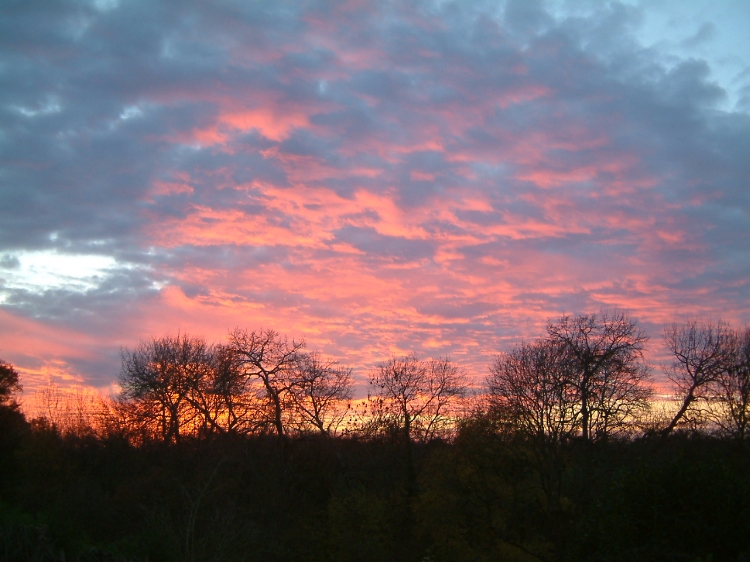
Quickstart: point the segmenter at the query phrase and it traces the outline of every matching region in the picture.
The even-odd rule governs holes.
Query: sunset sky
[[[232,328],[272,328],[354,368],[362,389],[369,369],[392,354],[449,355],[470,374],[482,378],[495,353],[544,334],[545,322],[562,314],[616,309],[629,313],[651,336],[650,357],[659,362],[663,326],[686,318],[723,319],[740,328],[750,319],[750,1],[618,1],[273,1],[170,2],[113,0],[9,1],[0,3],[0,358],[17,365],[28,392],[47,382],[110,389],[120,368],[120,350],[149,337],[188,332],[219,342]]]

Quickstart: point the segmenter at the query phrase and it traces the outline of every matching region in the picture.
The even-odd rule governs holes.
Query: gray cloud
[[[17,269],[20,265],[20,261],[16,256],[9,254],[5,254],[0,257],[0,267],[7,269]]]
[[[694,47],[703,43],[711,40],[716,36],[717,32],[716,25],[710,22],[706,22],[701,25],[694,35],[682,41],[682,45],[686,47]]]

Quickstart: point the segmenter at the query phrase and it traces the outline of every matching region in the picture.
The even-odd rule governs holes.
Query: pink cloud
[[[479,378],[495,352],[544,333],[545,322],[565,312],[591,312],[601,307],[624,308],[655,330],[684,312],[748,321],[743,203],[746,169],[741,162],[741,123],[694,103],[690,85],[663,86],[667,71],[655,59],[642,66],[652,52],[597,36],[618,53],[591,51],[592,38],[568,23],[519,40],[501,17],[469,4],[454,4],[455,17],[437,5],[351,1],[274,10],[256,3],[260,18],[196,9],[196,29],[188,33],[165,19],[153,39],[167,54],[120,39],[134,58],[117,62],[134,74],[127,84],[87,73],[98,64],[58,69],[73,93],[59,101],[59,112],[45,122],[24,105],[44,88],[19,94],[19,129],[12,129],[18,177],[6,221],[23,223],[0,253],[0,288],[10,295],[0,309],[2,342],[32,385],[47,377],[73,382],[112,380],[118,366],[98,374],[104,353],[115,363],[118,347],[182,329],[220,341],[232,327],[272,327],[354,365],[360,375],[391,353],[451,354]],[[101,273],[61,305],[55,287],[18,288],[10,282],[22,268],[15,247],[113,256],[119,267]],[[66,46],[87,62],[86,36]],[[63,90],[41,69],[34,79],[51,91]],[[38,63],[29,58],[19,78]]]

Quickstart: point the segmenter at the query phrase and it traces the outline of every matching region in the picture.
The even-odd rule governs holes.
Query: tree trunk
[[[680,408],[673,418],[668,426],[662,431],[662,435],[665,436],[669,435],[671,433],[682,418],[688,409],[690,405],[695,399],[694,392],[694,388],[691,388],[684,400]]]

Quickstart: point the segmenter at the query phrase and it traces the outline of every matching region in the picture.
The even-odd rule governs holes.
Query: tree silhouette
[[[449,422],[448,409],[455,400],[465,394],[466,384],[464,377],[456,365],[447,358],[423,361],[414,354],[399,358],[394,357],[379,365],[370,375],[370,397],[376,404],[375,412],[385,425],[395,425],[402,434],[405,440],[427,441],[437,435]]]
[[[135,350],[122,350],[122,368],[118,379],[121,387],[120,401],[131,414],[131,418],[147,433],[155,426],[158,433],[165,442],[179,442],[185,428],[193,432],[207,421],[194,406],[202,401],[196,395],[205,389],[205,381],[211,378],[215,365],[213,348],[202,338],[181,334],[174,337],[153,338],[141,343]]]
[[[511,351],[497,357],[490,369],[491,373],[487,379],[493,416],[511,430],[554,444],[561,443],[576,435],[580,429],[580,417],[579,399],[564,346],[542,339],[532,343],[519,345]]]
[[[323,435],[329,435],[341,423],[348,410],[340,406],[343,401],[351,399],[353,381],[350,368],[342,367],[336,363],[322,359],[319,352],[315,351],[311,353],[301,354],[290,371],[289,394],[301,428],[311,425]]]
[[[11,405],[14,395],[21,390],[18,373],[12,365],[4,361],[0,360],[0,405]]]
[[[15,368],[10,364],[0,360],[0,497],[7,498],[8,488],[16,476],[17,466],[14,453],[20,447],[23,435],[27,425],[25,418],[16,400],[14,394],[22,389],[19,383],[19,375]]]
[[[249,390],[261,401],[265,411],[264,422],[272,427],[279,437],[284,436],[287,431],[285,416],[285,410],[289,401],[294,372],[302,356],[303,342],[288,341],[273,330],[247,331],[239,328],[230,333],[228,348],[232,354],[235,363]]]
[[[550,323],[547,328],[549,342],[560,348],[569,364],[570,382],[575,393],[580,420],[581,435],[584,441],[606,438],[610,434],[626,427],[632,417],[648,408],[651,389],[647,384],[650,377],[643,355],[644,346],[648,338],[632,319],[621,313],[603,312],[599,314],[579,315],[574,317],[564,316],[556,323]]]
[[[730,367],[732,354],[732,333],[727,324],[720,321],[715,324],[710,322],[702,323],[694,320],[681,325],[674,324],[664,330],[663,336],[666,345],[674,357],[673,363],[666,369],[667,375],[673,383],[677,394],[682,397],[680,407],[662,433],[666,435],[672,432],[681,420],[694,409],[697,403],[706,399],[711,388]]]
[[[735,437],[741,441],[746,438],[750,427],[750,327],[744,330],[733,333],[730,340],[730,350],[727,367],[718,373],[711,396],[713,404],[709,404],[712,419],[723,431]]]

